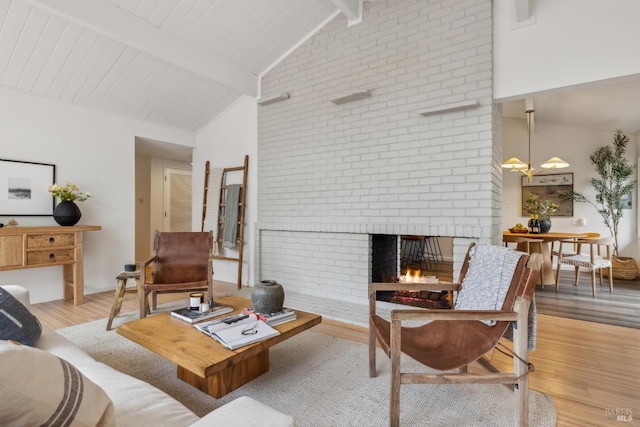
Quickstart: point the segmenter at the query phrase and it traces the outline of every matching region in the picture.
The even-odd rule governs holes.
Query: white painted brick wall
[[[260,269],[261,280],[271,279],[276,280],[283,285],[285,292],[290,291],[307,295],[325,297],[329,295],[351,303],[363,303],[363,288],[365,300],[369,277],[368,269],[370,254],[369,238],[367,234],[299,232],[264,230],[261,234],[259,243],[262,262]]]
[[[466,252],[467,239],[489,241],[499,232],[500,174],[501,151],[492,97],[492,25],[490,0],[452,0],[374,1],[365,1],[363,23],[349,28],[343,15],[335,19],[262,78],[262,97],[266,99],[289,91],[290,100],[258,108],[258,237],[256,263],[259,279],[275,279],[290,288],[305,293],[366,302],[366,284],[369,279],[368,234],[410,234],[452,236]],[[468,100],[479,100],[480,108],[425,116],[417,115],[418,110]],[[371,90],[371,98],[336,106],[329,100],[361,90]]]

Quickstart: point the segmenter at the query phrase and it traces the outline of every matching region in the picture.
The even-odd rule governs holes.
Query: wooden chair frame
[[[515,426],[528,426],[528,322],[529,308],[542,262],[542,255],[535,253],[528,256],[528,261],[521,279],[521,294],[517,295],[512,310],[450,310],[400,309],[391,311],[390,351],[391,373],[390,426],[395,427],[399,425],[400,417],[400,385],[427,383],[436,384],[459,383],[514,384],[514,393],[517,406]],[[468,365],[459,368],[457,372],[415,373],[401,373],[402,321],[425,321],[438,320],[451,321],[492,320],[513,322],[513,350],[515,354],[513,372],[500,372],[484,357],[478,360],[489,372],[485,374],[468,373]],[[373,325],[373,318],[376,314],[376,291],[403,290],[399,283],[370,283],[369,288],[369,310],[370,316],[369,339],[369,377],[376,377],[376,345],[377,339]],[[423,284],[411,283],[406,286],[412,291],[442,291],[459,292],[462,284],[456,283],[427,283]],[[461,282],[468,269],[468,253],[460,277]]]
[[[213,233],[208,231],[210,244],[207,266],[207,278],[206,283],[177,283],[172,287],[168,284],[154,286],[154,281],[158,262],[158,258],[156,254],[145,261],[140,263],[139,267],[140,275],[140,290],[139,294],[140,298],[140,319],[144,318],[153,309],[154,311],[157,307],[157,293],[171,293],[207,290],[207,298],[213,297],[213,271],[212,260],[214,259],[213,252]],[[151,309],[149,303],[148,298],[149,293],[152,296]],[[149,270],[151,270],[151,276],[149,276]]]
[[[562,264],[574,267],[574,284],[578,287],[580,268],[585,268],[589,270],[591,275],[592,296],[596,296],[596,271],[599,271],[599,284],[602,285],[603,279],[603,269],[608,269],[609,289],[613,293],[613,276],[611,259],[612,257],[612,246],[614,241],[614,237],[603,237],[601,238],[585,238],[565,239],[560,241],[555,281],[556,291],[559,287],[559,277]],[[575,259],[575,257],[587,255],[582,253],[583,246],[589,246],[589,262],[582,262]],[[600,258],[610,261],[608,267],[597,267],[597,259]],[[564,247],[571,244],[571,248],[568,252]],[[571,260],[574,262],[564,262],[563,259]]]

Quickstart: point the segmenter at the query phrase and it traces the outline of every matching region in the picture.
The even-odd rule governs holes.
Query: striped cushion
[[[102,389],[92,382],[67,361],[42,350],[11,341],[1,340],[0,346],[0,423],[5,426],[115,426],[115,413],[112,401]]]

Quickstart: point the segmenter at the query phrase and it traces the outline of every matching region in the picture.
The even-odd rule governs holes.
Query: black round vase
[[[282,310],[284,301],[284,291],[282,286],[274,280],[263,280],[255,285],[251,295],[252,307],[253,311],[260,313],[274,313]]]
[[[540,220],[540,233],[547,233],[550,231],[552,223],[550,219],[545,219],[547,220]]]
[[[64,202],[60,202],[55,208],[53,214],[54,219],[59,225],[64,226],[73,226],[80,220],[81,216],[81,212],[78,206],[72,201],[66,201]]]

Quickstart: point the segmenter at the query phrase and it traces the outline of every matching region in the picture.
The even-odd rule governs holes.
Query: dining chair
[[[603,238],[580,238],[561,240],[559,245],[555,285],[557,291],[559,287],[559,278],[562,265],[568,265],[574,267],[575,274],[574,285],[578,287],[580,268],[588,269],[591,274],[592,294],[595,298],[596,292],[596,272],[599,272],[600,282],[602,286],[603,269],[608,269],[609,289],[613,293],[612,253],[612,249],[614,241],[614,237],[605,237]],[[567,252],[563,249],[568,245],[572,248]]]
[[[551,241],[551,260],[553,264],[554,257],[558,258],[559,252],[559,247],[555,247],[557,242],[559,244],[560,240]],[[563,250],[564,256],[576,255],[575,245],[573,245],[573,250],[569,245],[565,245],[565,247]],[[589,232],[582,234],[577,238],[596,238],[600,237],[600,234],[596,232]],[[569,239],[562,239],[565,240],[571,240],[575,238],[571,238]]]

